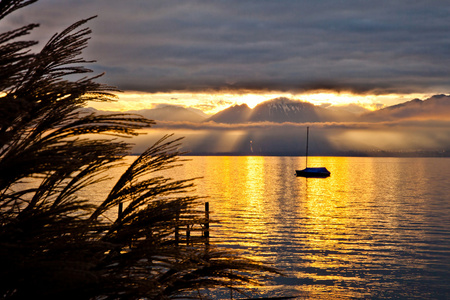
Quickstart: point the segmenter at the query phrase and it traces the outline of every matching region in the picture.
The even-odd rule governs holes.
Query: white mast
[[[309,135],[309,127],[307,127],[307,131],[306,146],[306,169],[308,165],[308,151]]]

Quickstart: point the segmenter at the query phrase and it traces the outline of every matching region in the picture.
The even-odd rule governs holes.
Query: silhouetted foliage
[[[206,288],[226,286],[233,280],[233,288],[239,288],[240,283],[256,283],[271,269],[227,251],[219,250],[206,243],[181,243],[175,239],[177,229],[205,223],[200,200],[197,196],[189,196],[194,180],[179,180],[163,177],[157,172],[176,166],[181,160],[178,153],[179,141],[165,136],[134,161],[120,178],[102,203],[80,197],[78,192],[92,185],[108,179],[108,172],[119,165],[132,147],[122,139],[138,134],[138,129],[150,126],[153,122],[139,116],[119,114],[102,115],[82,114],[82,107],[89,101],[113,101],[116,88],[94,82],[99,76],[68,79],[92,71],[80,65],[88,62],[79,57],[87,44],[90,30],[83,27],[89,19],[78,22],[52,37],[40,52],[33,54],[30,49],[37,42],[16,40],[27,35],[38,25],[32,24],[0,35],[0,257],[0,296],[6,299],[39,298],[46,299],[163,299],[189,295],[193,298],[201,296],[193,292]],[[11,12],[36,1],[0,1],[0,20]],[[116,214],[119,204],[125,207],[120,215]],[[111,220],[108,215],[118,216]]]

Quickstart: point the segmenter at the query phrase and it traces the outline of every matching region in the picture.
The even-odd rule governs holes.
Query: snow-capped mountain
[[[342,112],[330,110],[316,106],[311,103],[293,100],[283,97],[266,101],[258,104],[255,108],[251,109],[245,104],[233,106],[218,113],[206,120],[221,123],[236,123],[259,122],[274,122],[278,123],[289,122],[299,123],[310,122],[320,122],[341,121],[353,119],[356,116],[348,112]]]
[[[310,103],[298,101],[294,101],[287,98],[277,98],[258,104],[252,111],[250,121],[255,122],[267,121],[274,122],[294,122],[298,123],[303,122],[316,122],[321,121],[317,111],[319,108]]]

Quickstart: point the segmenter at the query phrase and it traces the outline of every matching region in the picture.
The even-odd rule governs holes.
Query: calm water
[[[251,297],[299,295],[299,299],[450,299],[450,158],[371,158],[309,157],[309,166],[326,166],[333,174],[327,179],[299,178],[294,175],[295,169],[305,168],[303,157],[190,157],[184,166],[171,170],[169,176],[179,179],[202,177],[197,183],[197,195],[209,196],[211,216],[220,222],[211,226],[213,241],[218,244],[243,250],[248,256],[269,261],[287,275],[265,287],[260,294],[255,294]],[[91,193],[104,195],[103,189],[97,189]]]
[[[213,217],[221,222],[214,225],[211,233],[217,243],[245,250],[248,256],[268,260],[284,272],[286,277],[277,279],[273,285],[267,287],[265,295],[276,296],[298,295],[308,299],[350,299],[355,298],[378,299],[450,299],[450,158],[371,158],[311,157],[308,166],[326,166],[333,174],[327,179],[299,178],[294,175],[294,169],[304,168],[304,157],[193,157],[184,166],[174,171],[176,178],[203,176],[197,183],[197,194],[208,195]]]

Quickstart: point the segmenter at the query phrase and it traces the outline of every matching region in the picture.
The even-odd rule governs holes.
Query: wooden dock
[[[176,224],[182,224],[175,227],[175,240],[177,244],[184,243],[187,245],[192,245],[198,243],[204,243],[205,245],[209,245],[210,235],[210,217],[209,202],[205,202],[205,214],[203,219],[199,220],[190,221],[188,220],[184,221],[179,219],[179,213],[177,215]]]

